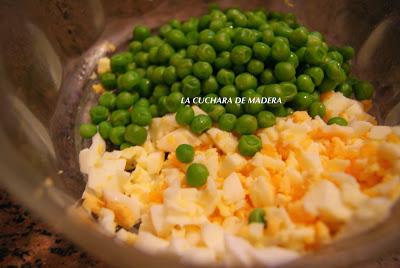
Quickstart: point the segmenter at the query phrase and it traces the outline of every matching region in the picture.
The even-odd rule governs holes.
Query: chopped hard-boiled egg
[[[227,265],[234,264],[245,266],[256,264],[275,266],[289,262],[308,252],[336,239],[366,230],[383,220],[389,213],[391,207],[400,195],[400,127],[376,126],[375,119],[366,113],[360,103],[345,97],[340,93],[327,93],[322,97],[327,109],[327,119],[334,116],[342,116],[349,122],[348,126],[328,125],[319,117],[313,119],[305,112],[297,112],[285,118],[278,118],[275,126],[259,130],[255,133],[262,141],[262,149],[252,157],[243,157],[237,150],[239,136],[213,127],[201,135],[195,135],[189,129],[176,123],[174,114],[152,119],[148,140],[141,146],[135,146],[119,151],[106,152],[106,144],[99,134],[94,135],[91,147],[82,150],[79,155],[79,163],[82,171],[88,178],[82,205],[87,211],[98,216],[98,221],[107,234],[115,235],[117,241],[124,241],[150,253],[171,252],[181,257],[182,261],[200,264],[218,263]],[[188,164],[179,162],[175,153],[176,148],[183,143],[190,144],[195,148],[194,163],[200,163],[207,167],[209,174],[206,183],[199,187],[190,187],[185,178]],[[249,222],[249,215],[256,207],[265,211],[264,222]],[[132,227],[140,223],[138,233],[132,233]],[[99,67],[107,70],[107,63],[104,59]],[[196,115],[204,113],[199,107],[194,107]]]

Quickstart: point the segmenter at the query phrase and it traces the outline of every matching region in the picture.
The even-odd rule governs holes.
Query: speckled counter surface
[[[0,267],[8,267],[6,268],[17,267],[26,268],[33,267],[37,268],[42,267],[108,267],[107,265],[93,258],[57,233],[53,232],[50,228],[33,217],[19,205],[12,201],[7,193],[0,190]]]
[[[8,194],[0,189],[0,267],[15,268],[19,267],[24,268],[55,267],[95,267],[103,268],[110,266],[98,260],[76,246],[60,235],[52,231],[49,227],[37,220],[19,205],[10,199]],[[364,263],[352,268],[395,268],[400,267],[400,245],[399,249],[395,252],[367,263]]]

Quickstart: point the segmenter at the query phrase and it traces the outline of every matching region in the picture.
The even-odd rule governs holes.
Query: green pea
[[[186,34],[187,44],[188,45],[196,45],[198,43],[199,33],[196,31],[190,31]]]
[[[151,112],[150,111],[148,107],[135,107],[131,112],[130,114],[132,123],[141,126],[145,126],[150,125],[152,118]]]
[[[162,64],[168,63],[171,57],[175,52],[174,48],[171,45],[167,44],[162,44],[158,49],[158,55],[157,53],[158,58],[158,62]]]
[[[170,44],[175,48],[181,48],[187,45],[187,40],[185,34],[181,31],[177,29],[173,29],[166,33],[166,41]]]
[[[349,97],[352,95],[353,91],[352,85],[348,82],[343,82],[345,83],[340,84],[338,88],[338,91],[342,93],[344,96]]]
[[[135,55],[134,59],[137,66],[142,67],[147,67],[149,64],[149,53],[145,52],[139,52]]]
[[[129,51],[133,54],[134,54],[142,50],[142,43],[139,41],[133,41],[129,43]]]
[[[232,64],[230,57],[230,52],[226,51],[222,51],[224,52],[221,52],[214,62],[214,65],[217,70],[224,69],[224,68],[227,69],[231,68]]]
[[[170,91],[169,93],[169,88],[167,86],[163,85],[158,85],[154,88],[153,95],[156,99],[160,99],[158,98],[169,95]]]
[[[247,18],[244,14],[240,13],[238,13],[233,19],[234,26],[239,27],[246,27],[248,22]]]
[[[130,121],[130,115],[128,111],[126,110],[115,110],[117,111],[113,111],[111,115],[111,119],[110,120],[113,127],[119,126],[123,126],[127,125]]]
[[[313,82],[312,79],[309,75],[305,74],[302,74],[298,76],[296,80],[297,87],[300,91],[304,91],[310,93],[314,92],[315,86]]]
[[[234,98],[238,96],[238,90],[234,87],[236,86],[231,85],[227,85],[220,89],[219,94],[220,97]]]
[[[209,24],[211,20],[211,16],[209,14],[205,14],[207,15],[204,15],[200,18],[198,28],[199,26],[199,30],[202,30],[208,28]]]
[[[172,85],[177,79],[176,68],[173,66],[169,66],[167,67],[166,67],[163,73],[163,81],[168,85]]]
[[[284,117],[288,116],[288,113],[287,108],[282,105],[278,105],[280,106],[277,106],[269,108],[270,111],[277,117]]]
[[[212,66],[207,62],[199,61],[194,64],[192,70],[194,75],[198,78],[203,80],[208,79],[211,75],[213,71]]]
[[[249,89],[253,89],[257,88],[257,78],[251,74],[249,73],[240,73],[235,79],[235,85],[238,90],[243,91]]]
[[[328,52],[327,56],[331,59],[337,62],[341,65],[343,64],[343,56],[337,51],[331,51],[329,52]]]
[[[274,107],[279,106],[283,103],[285,102],[285,94],[284,94],[282,85],[278,84],[270,84],[268,85],[264,85],[259,88],[258,91],[263,97],[267,97],[274,98],[276,103],[267,103],[266,105],[270,107]]]
[[[175,66],[176,68],[176,72],[179,78],[182,79],[191,74],[192,72],[193,61],[190,59],[180,59]]]
[[[198,29],[198,25],[199,21],[198,18],[192,17],[188,19],[190,20],[183,23],[181,28],[183,32],[187,33],[188,32],[193,31],[197,31]]]
[[[217,76],[216,78],[218,83],[222,85],[230,85],[234,83],[235,77],[234,73],[233,72],[226,69],[222,69],[218,71]]]
[[[261,42],[257,42],[253,44],[253,49],[254,57],[259,60],[262,61],[266,61],[270,55],[271,49],[267,44]]]
[[[157,64],[159,62],[158,55],[159,48],[158,46],[156,47],[151,47],[148,53],[148,62],[152,64]],[[176,55],[175,53],[173,56]],[[172,59],[172,56],[171,57]]]
[[[288,44],[279,40],[275,40],[271,48],[271,55],[274,60],[279,61],[285,61],[289,58],[290,54],[290,49]]]
[[[213,63],[216,58],[216,53],[214,49],[211,45],[207,44],[200,44],[196,52],[197,59],[199,59],[199,61],[204,61],[209,63]]]
[[[180,108],[179,108],[175,116],[175,119],[179,125],[185,126],[186,125],[190,125],[195,115],[193,109],[189,106],[185,106]]]
[[[338,62],[331,60],[325,66],[325,73],[330,80],[341,82],[346,78],[346,76],[343,70]]]
[[[156,104],[151,104],[149,107],[149,108],[152,118],[158,117],[159,116],[158,107]]]
[[[310,67],[305,70],[305,74],[309,75],[312,79],[315,86],[319,86],[322,82],[324,79],[324,71],[319,67]]]
[[[208,114],[214,122],[218,122],[219,118],[225,113],[225,109],[223,105],[219,104],[214,104],[211,109],[208,113]]]
[[[295,69],[299,66],[299,62],[298,58],[296,54],[292,52],[290,52],[290,55],[288,59],[287,58],[287,62],[291,63],[294,67]]]
[[[214,30],[212,31],[216,32],[225,27],[225,21],[218,19],[212,19],[210,22],[209,26],[211,30]]]
[[[262,143],[260,139],[257,136],[253,135],[242,135],[239,140],[238,147],[239,153],[244,156],[250,157],[255,155],[258,151],[260,151],[262,147]]]
[[[268,44],[266,45],[272,46],[274,44],[275,40],[275,35],[273,31],[271,30],[273,29],[266,29],[262,31],[262,39],[263,43]]]
[[[137,67],[138,67],[135,62],[131,62],[133,63],[129,63],[126,67],[126,71],[136,71]]]
[[[246,90],[241,92],[241,97],[250,98],[254,97],[257,93],[261,94],[258,92],[257,92],[253,89],[248,89]]]
[[[260,80],[261,84],[271,84],[276,82],[275,76],[274,75],[271,69],[265,69],[260,75]]]
[[[209,173],[207,168],[205,165],[198,163],[192,163],[188,168],[186,172],[186,181],[188,185],[194,187],[198,187],[202,186],[206,184]]]
[[[321,46],[315,45],[311,46],[307,46],[306,51],[305,49],[304,59],[306,63],[314,65],[318,65],[321,64],[326,53],[324,49]]]
[[[191,131],[197,134],[200,134],[207,130],[211,128],[212,124],[212,120],[210,116],[201,114],[194,117],[190,125]]]
[[[105,107],[100,105],[96,105],[98,106],[94,106],[90,109],[90,113],[91,121],[95,124],[97,124],[108,119],[109,114],[109,110]]]
[[[182,87],[182,83],[180,82],[174,82],[171,86],[171,90],[169,91],[174,92],[181,92]]]
[[[139,25],[135,27],[133,31],[133,39],[141,42],[145,40],[146,38],[150,36],[150,31],[148,27],[141,25]]]
[[[161,36],[165,38],[165,37],[167,33],[168,32],[174,28],[169,24],[165,24],[163,25],[159,28],[159,32]]]
[[[262,95],[258,93],[257,93],[253,95],[249,101],[244,104],[244,109],[246,113],[255,115],[256,114],[263,110],[264,110],[264,104],[262,103],[261,102]],[[250,101],[251,99],[251,103]]]
[[[133,57],[132,53],[128,52],[120,52],[122,53],[115,54],[115,55],[111,57],[110,62],[112,72],[122,73],[126,71],[126,66],[133,61]]]
[[[219,33],[218,33],[213,37],[212,44],[217,51],[223,51],[227,50],[231,48],[232,44],[230,36],[227,33],[221,32]]]
[[[252,61],[251,59],[247,66],[247,71],[252,74],[254,75],[258,75],[262,73],[264,70],[264,63],[262,61],[253,59]]]
[[[294,79],[295,77],[296,72],[295,68],[291,63],[287,62],[280,62],[275,65],[274,72],[275,77],[280,81],[290,81]]]
[[[371,83],[364,81],[357,81],[354,85],[354,94],[357,100],[362,100],[371,99],[373,95],[374,89],[373,85]]]
[[[313,101],[319,101],[320,99],[320,93],[318,91],[314,91],[311,95],[313,99]]]
[[[107,72],[100,75],[100,81],[104,88],[107,89],[113,89],[117,87],[117,79],[115,74],[110,72]]]
[[[103,139],[108,139],[111,131],[112,127],[111,123],[107,121],[103,121],[98,125],[98,129],[99,133]]]
[[[134,70],[138,73],[141,78],[144,78],[146,75],[146,69],[142,68],[135,68]]]
[[[344,118],[340,117],[332,117],[334,118],[330,118],[327,123],[329,125],[335,124],[343,126],[347,126],[348,124],[348,123]]]
[[[120,145],[125,141],[124,139],[125,127],[123,126],[115,126],[117,127],[113,127],[110,131],[109,136],[110,141],[115,145]]]
[[[315,101],[309,106],[308,111],[309,115],[314,118],[314,117],[319,116],[322,118],[323,118],[326,113],[326,109],[324,104],[323,103],[318,101]]]
[[[187,75],[182,81],[182,93],[183,93],[185,97],[189,97],[192,98],[197,96],[200,95],[201,89],[201,84],[198,78],[195,77],[191,75]]]
[[[252,56],[252,49],[246,46],[242,45],[236,45],[232,50],[230,54],[231,62],[234,64],[239,65],[243,65],[249,62]]]
[[[208,113],[209,112],[210,112],[214,105],[215,104],[209,102],[207,103],[208,102],[204,102],[200,104],[200,108],[204,111]],[[211,100],[215,99],[219,97],[217,94],[213,93],[210,93],[206,95],[205,94],[204,99]]]
[[[261,223],[265,225],[266,225],[265,214],[265,210],[261,208],[256,208],[252,210],[252,211],[249,215],[249,220],[248,218],[249,223]]]
[[[118,94],[116,100],[116,104],[118,109],[127,109],[132,106],[135,100],[135,96],[128,92],[122,92]]]
[[[177,29],[181,29],[181,23],[180,21],[176,19],[172,19],[169,23],[173,28]]]
[[[196,54],[198,46],[199,45],[192,45],[188,46],[188,47],[186,51],[186,57],[193,60],[196,60]]]
[[[134,108],[139,107],[149,108],[150,104],[148,99],[144,98],[141,98],[137,100],[134,104]]]
[[[248,21],[248,27],[256,29],[260,27],[261,25],[265,23],[265,17],[261,16],[258,14],[251,12],[250,11],[247,15]]]
[[[199,44],[211,44],[213,43],[214,35],[215,37],[215,32],[209,29],[204,29],[206,30],[202,30],[199,34],[199,39],[198,37]]]
[[[258,36],[256,31],[255,31],[251,29],[243,28],[239,28],[236,32],[234,38],[235,44],[248,46],[251,47],[256,43],[261,36]]]
[[[138,88],[138,92],[141,97],[143,97],[147,98],[151,96],[152,90],[152,85],[150,80],[146,78],[142,78],[140,82]]]
[[[95,134],[96,134],[97,130],[96,126],[93,124],[81,124],[79,128],[79,132],[81,136],[82,137],[86,139],[92,138]]]
[[[338,48],[339,52],[343,55],[344,61],[347,61],[353,58],[354,58],[355,53],[354,48],[353,48],[350,46],[345,46],[341,48]]]
[[[298,92],[294,98],[293,100],[294,108],[297,110],[307,110],[313,101],[313,99],[312,95],[306,92]]]
[[[116,104],[116,97],[114,93],[110,92],[104,92],[99,98],[99,103],[100,105],[105,107],[109,109],[109,110],[113,110],[115,108]]]
[[[157,85],[158,84],[162,84],[164,81],[164,74],[166,67],[162,66],[157,66],[152,72],[150,78],[150,79],[152,83]]]
[[[182,105],[182,100],[184,97],[184,95],[182,93],[178,92],[173,92],[167,97],[166,102],[166,107],[169,113],[170,112],[176,112]]]
[[[195,152],[193,146],[189,144],[180,144],[176,149],[176,157],[180,162],[185,163],[189,163],[193,161]]]
[[[275,125],[276,121],[276,117],[275,116],[272,112],[268,111],[260,111],[257,115],[257,119],[258,127],[263,128],[267,128],[272,126]]]
[[[293,31],[285,22],[281,21],[274,21],[272,22],[271,23],[271,27],[274,32],[274,33],[276,36],[280,36],[288,38]]]
[[[303,46],[307,43],[308,37],[308,30],[304,27],[299,27],[297,28],[291,32],[288,38],[289,38],[290,43],[297,47],[299,47]]]
[[[125,131],[124,132],[124,136],[123,136],[126,141],[131,143],[133,145],[141,145],[146,141],[147,137],[147,132],[146,128],[133,124],[131,124],[127,126]]]
[[[157,47],[161,46],[164,42],[160,37],[156,36],[149,36],[144,40],[142,44],[143,48],[143,50],[148,52],[153,47]]]
[[[250,134],[256,131],[258,126],[256,117],[255,117],[252,115],[244,114],[237,119],[235,127],[235,131],[240,134],[243,135]]]
[[[237,118],[234,114],[226,113],[225,113],[221,115],[218,120],[218,126],[221,130],[229,132],[233,131]]]
[[[202,88],[202,92],[207,94],[210,93],[214,93],[218,91],[219,87],[217,80],[214,76],[211,75],[209,78],[203,81],[201,86]]]
[[[304,56],[306,51],[306,47],[302,47],[298,49],[297,49],[295,53],[297,57],[299,62],[303,63],[305,61]]]
[[[129,91],[133,89],[134,87],[140,83],[141,79],[140,75],[134,71],[129,71],[119,76],[117,81],[118,87],[119,90],[124,91]]]
[[[318,32],[311,32],[308,37],[307,41],[306,46],[318,46],[322,44],[322,35]]]
[[[339,83],[338,81],[332,80],[328,78],[325,78],[322,82],[318,89],[321,92],[325,92],[330,91],[336,88]]]
[[[283,100],[284,102],[288,102],[292,100],[294,98],[298,91],[297,92],[297,88],[295,84],[290,82],[281,82],[280,84],[283,95]]]
[[[238,117],[239,115],[240,117],[243,113],[243,108],[241,104],[234,102],[230,103],[227,103],[225,106],[226,112],[229,113],[233,114]]]
[[[146,70],[146,76],[147,78],[151,77],[154,70],[157,66],[153,65],[149,66],[148,66]]]

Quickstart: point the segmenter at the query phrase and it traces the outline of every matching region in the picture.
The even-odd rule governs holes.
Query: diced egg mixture
[[[199,137],[176,123],[174,114],[169,114],[161,118],[154,118],[149,129],[148,139],[143,146],[135,146],[119,151],[107,152],[104,140],[97,133],[93,138],[91,147],[81,150],[79,157],[81,171],[89,176],[83,198],[83,207],[89,212],[97,215],[100,225],[111,235],[150,253],[170,252],[179,255],[182,260],[201,264],[214,263],[250,265],[257,263],[272,266],[288,262],[331,241],[365,230],[385,219],[400,193],[400,127],[377,126],[374,118],[365,112],[365,106],[369,105],[345,97],[339,93],[327,93],[322,98],[327,110],[325,121],[317,116],[314,120],[305,112],[297,112],[285,118],[278,118],[275,126],[257,131],[256,135],[261,138],[263,146],[261,151],[248,158],[241,156],[237,151],[238,137],[213,127]],[[206,185],[198,188],[189,187],[185,180],[185,171],[188,165],[178,161],[175,154],[176,147],[182,143],[194,145],[195,151],[194,162],[204,164],[210,172]],[[255,208],[265,208],[267,225],[248,222],[249,213]],[[332,116],[341,116],[350,122],[348,126],[328,125],[324,122]],[[198,107],[194,107],[197,114],[204,112]]]

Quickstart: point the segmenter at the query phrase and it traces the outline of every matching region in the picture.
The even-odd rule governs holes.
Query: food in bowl
[[[169,252],[180,256],[183,261],[205,264],[214,263],[249,265],[255,264],[276,265],[291,261],[328,243],[364,231],[384,220],[400,193],[400,127],[378,126],[374,117],[368,114],[373,93],[372,84],[348,76],[354,50],[349,47],[339,48],[327,45],[319,33],[310,31],[296,22],[294,15],[260,10],[245,12],[235,9],[226,10],[212,9],[207,15],[182,22],[174,20],[160,27],[158,35],[152,35],[146,26],[135,26],[128,51],[100,59],[97,70],[100,82],[93,87],[99,95],[99,104],[90,109],[91,123],[82,124],[79,131],[83,138],[92,139],[92,144],[79,153],[80,170],[89,177],[83,197],[82,207],[95,216],[106,233],[153,254]]]

